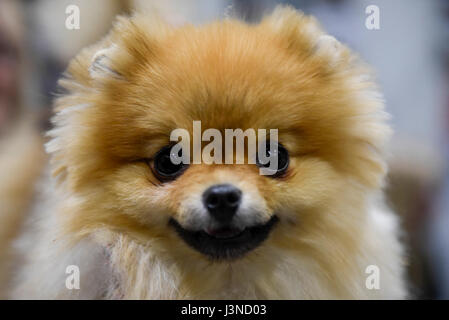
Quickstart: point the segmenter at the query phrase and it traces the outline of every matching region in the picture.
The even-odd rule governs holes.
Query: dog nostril
[[[211,215],[216,219],[222,222],[230,222],[230,221],[237,211],[239,204],[240,206],[241,196],[242,192],[237,188],[232,185],[228,184],[223,184],[221,185],[215,185],[206,190],[203,195],[203,202],[205,206]]]
[[[207,204],[207,205],[209,208],[213,208],[217,206],[219,204],[219,200],[217,196],[213,194],[212,193],[209,197]]]
[[[239,201],[240,201],[240,197],[238,193],[236,192],[231,192],[233,193],[229,193],[227,197],[227,203],[232,206],[238,205]]]

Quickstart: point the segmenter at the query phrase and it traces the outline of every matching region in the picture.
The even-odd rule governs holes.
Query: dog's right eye
[[[178,164],[174,164],[171,159],[170,154],[173,146],[167,146],[158,151],[154,158],[153,164],[151,167],[153,172],[158,179],[163,182],[170,181],[175,179],[182,174],[185,169],[188,166],[182,163]]]
[[[268,140],[267,143],[266,152],[266,156],[275,161],[277,161],[277,170],[270,176],[274,178],[280,177],[285,174],[288,168],[289,164],[289,154],[286,148],[284,147],[279,143],[277,143],[277,148],[275,149],[273,154],[271,154],[270,146],[270,142]],[[270,166],[270,162],[269,162],[265,164],[261,163],[258,158],[256,158],[256,162],[259,167],[264,167],[269,168]]]

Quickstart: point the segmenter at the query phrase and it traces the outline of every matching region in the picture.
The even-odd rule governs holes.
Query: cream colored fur
[[[260,279],[256,268],[237,263],[220,265],[219,275],[207,274],[208,264],[201,264],[204,271],[204,281],[209,284],[209,289],[199,293],[185,292],[182,287],[181,277],[183,273],[177,268],[175,263],[151,249],[151,243],[145,246],[124,235],[114,234],[104,230],[98,232],[90,239],[86,239],[68,250],[64,241],[55,234],[59,226],[50,213],[58,206],[54,203],[41,203],[34,214],[43,217],[32,217],[24,233],[15,245],[16,250],[22,254],[21,265],[16,265],[13,286],[7,297],[15,299],[97,299],[105,298],[120,299],[193,299],[197,298],[214,299],[395,299],[406,297],[406,288],[404,283],[401,257],[404,253],[396,238],[398,232],[398,221],[389,210],[372,207],[368,210],[360,245],[365,250],[351,262],[356,273],[350,273],[343,269],[339,279],[329,279],[313,258],[307,255],[293,256],[287,252],[272,252],[269,258],[278,260],[278,267],[273,272],[272,279]],[[80,290],[68,290],[65,285],[68,276],[65,272],[67,265],[78,265],[81,272]],[[380,289],[367,290],[366,280],[369,275],[364,272],[369,265],[377,265],[380,270]],[[332,286],[337,282],[344,286],[344,294]],[[54,189],[50,193],[54,198]],[[39,229],[33,232],[29,228]]]
[[[110,35],[99,44],[82,52],[71,64],[66,78],[60,84],[70,92],[56,102],[55,128],[51,132],[47,150],[52,156],[49,173],[37,185],[39,196],[13,247],[18,257],[9,275],[7,297],[15,298],[230,299],[402,299],[408,297],[404,277],[404,252],[399,241],[400,229],[396,216],[383,204],[382,193],[386,171],[384,146],[391,132],[385,121],[382,99],[370,79],[370,74],[344,46],[321,30],[315,20],[288,8],[280,8],[258,25],[253,27],[231,19],[197,29],[191,26],[173,30],[157,20],[139,15],[131,19],[121,18]],[[269,126],[280,128],[280,140],[292,153],[289,174],[278,180],[259,176],[251,165],[221,169],[194,165],[173,183],[160,184],[142,158],[149,158],[168,141],[153,136],[154,130],[168,136],[170,126],[186,126],[192,123],[191,115],[204,115],[197,110],[207,106],[209,114],[200,119],[211,127],[220,127],[224,121],[234,127]],[[225,179],[245,181],[244,187],[258,189],[269,214],[278,214],[280,222],[261,246],[236,261],[211,261],[184,244],[166,224],[171,216],[182,222],[183,200],[208,185]],[[66,268],[70,265],[79,265],[81,278],[79,291],[66,289]],[[380,272],[380,289],[368,289],[366,267],[376,265]]]

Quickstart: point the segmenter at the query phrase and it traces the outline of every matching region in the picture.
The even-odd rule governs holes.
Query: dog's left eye
[[[181,175],[186,168],[186,165],[182,163],[178,164],[174,164],[171,159],[170,154],[171,154],[172,146],[166,146],[159,151],[155,156],[152,168],[155,175],[160,181],[164,182],[176,179],[180,175]]]

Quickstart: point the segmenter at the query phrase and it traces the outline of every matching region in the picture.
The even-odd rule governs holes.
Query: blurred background
[[[115,15],[130,12],[139,7],[159,12],[171,23],[178,25],[188,22],[198,24],[229,16],[236,16],[251,22],[257,21],[279,4],[290,4],[309,14],[315,15],[329,33],[359,53],[363,59],[373,66],[386,100],[387,110],[391,115],[395,134],[391,147],[389,183],[387,194],[389,203],[402,218],[409,259],[408,275],[414,299],[449,299],[449,75],[449,1],[395,0],[314,0],[282,1],[260,0],[103,0],[0,0],[0,178],[6,176],[1,171],[11,174],[11,167],[2,159],[19,146],[17,136],[36,136],[27,142],[41,140],[41,133],[48,129],[52,98],[57,90],[56,82],[69,61],[82,48],[100,39],[110,28]],[[372,12],[366,13],[366,8],[372,4],[379,8],[379,29],[370,29],[364,24]],[[73,11],[65,12],[69,5],[77,5],[80,13],[79,28],[66,28],[66,20]]]

